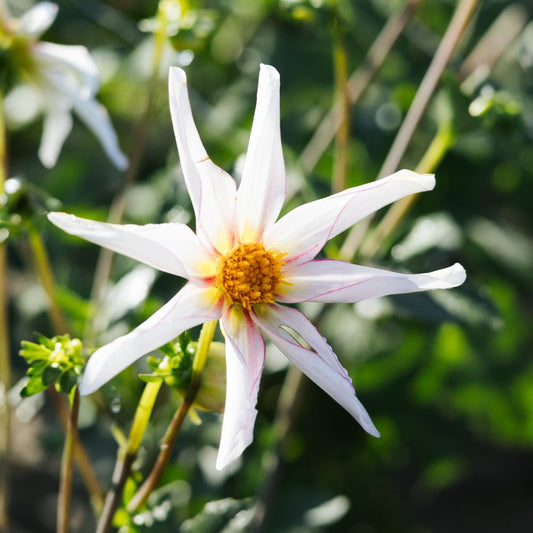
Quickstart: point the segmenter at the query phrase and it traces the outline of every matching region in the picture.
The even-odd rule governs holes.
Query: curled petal
[[[275,305],[267,305],[265,309],[251,314],[253,320],[276,346],[304,373],[352,415],[369,434],[378,437],[379,433],[370,418],[366,410],[356,396],[352,382],[346,370],[341,364],[331,348],[326,341],[304,315],[296,309]],[[297,339],[300,335],[304,342]]]
[[[252,442],[254,425],[257,413],[256,407],[260,379],[264,364],[265,346],[262,336],[250,318],[248,313],[234,306],[227,309],[221,320],[222,327],[226,338],[226,365],[227,369],[226,398],[220,445],[216,465],[217,470],[221,470],[240,456],[245,448]]]
[[[464,268],[457,263],[447,268],[423,274],[405,274],[333,260],[316,260],[295,267],[287,271],[284,278],[288,283],[285,294],[279,296],[277,300],[289,303],[293,303],[305,301],[334,302],[347,302],[352,303],[367,299],[375,298],[387,295],[422,291],[436,289],[447,289],[461,285],[466,277]]]
[[[420,174],[406,170],[401,170],[387,177],[361,186],[352,188],[328,197],[299,206],[284,216],[270,228],[266,230],[264,241],[267,246],[287,253],[287,261],[297,264],[305,263],[315,257],[327,241],[348,228],[358,221],[382,207],[407,195],[432,189],[435,184],[434,175]]]
[[[56,4],[49,2],[40,2],[32,7],[21,16],[18,22],[17,35],[29,36],[37,38],[51,26],[57,16],[58,8]]]
[[[218,319],[221,314],[219,291],[211,288],[200,288],[188,283],[175,297],[139,326],[128,334],[119,338],[97,350],[91,355],[80,384],[80,394],[85,395],[90,394],[96,390],[120,372],[142,356],[174,339],[184,331],[207,321]]]
[[[242,179],[238,192],[238,201],[237,205],[239,232],[241,241],[250,242],[260,240],[264,228],[273,224],[280,212],[285,196],[285,170],[283,158],[280,131],[280,110],[279,98],[280,80],[278,71],[269,65],[261,65],[258,86],[257,101]]]
[[[169,96],[172,121],[184,177],[194,209],[196,218],[197,232],[201,240],[209,247],[217,250],[221,253],[225,253],[233,247],[234,237],[233,229],[236,198],[236,187],[233,178],[211,161],[204,148],[193,120],[187,89],[185,72],[180,68],[171,67],[169,75]]]
[[[92,221],[64,213],[54,212],[48,215],[49,220],[54,224],[66,232],[77,236],[121,254],[144,263],[159,270],[187,278],[203,278],[213,276],[215,272],[216,264],[200,243],[192,230],[186,225],[177,223],[159,224],[151,224],[140,226],[131,224],[123,225]]]
[[[51,169],[56,163],[60,152],[65,140],[72,128],[73,122],[71,114],[69,102],[63,100],[59,97],[47,100],[48,109],[45,116],[41,141],[38,153],[39,158],[44,166]]]

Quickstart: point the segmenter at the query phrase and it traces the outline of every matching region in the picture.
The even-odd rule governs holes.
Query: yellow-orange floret
[[[220,258],[217,270],[217,285],[224,291],[228,304],[239,304],[249,310],[254,305],[258,304],[273,303],[277,292],[282,281],[283,254],[274,250],[266,250],[262,243],[238,244],[229,254]]]

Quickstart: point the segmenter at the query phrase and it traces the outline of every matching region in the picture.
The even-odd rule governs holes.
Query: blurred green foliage
[[[383,436],[371,439],[333,400],[308,382],[300,394],[295,420],[283,446],[276,490],[269,496],[265,530],[280,532],[334,531],[359,533],[400,532],[527,531],[532,521],[533,419],[533,216],[530,193],[533,180],[533,28],[526,2],[512,4],[521,30],[489,72],[473,71],[468,79],[457,81],[463,61],[511,2],[488,0],[481,5],[411,143],[402,165],[414,169],[443,120],[450,121],[454,142],[437,170],[437,189],[423,195],[379,258],[363,258],[365,263],[422,272],[460,261],[469,273],[466,285],[451,292],[399,296],[356,304],[306,308],[353,378],[356,389]],[[104,83],[98,98],[108,107],[123,148],[133,154],[137,148],[134,130],[153,82],[153,101],[139,177],[127,193],[126,222],[141,223],[176,220],[193,223],[191,208],[181,177],[167,102],[167,66],[186,67],[193,111],[200,134],[213,161],[238,177],[253,115],[259,62],[274,64],[281,74],[281,125],[291,206],[330,192],[333,151],[330,147],[311,174],[304,176],[298,157],[333,101],[332,25],[335,18],[343,25],[350,72],[357,68],[388,18],[404,5],[402,1],[238,0],[176,2],[166,21],[170,40],[158,78],[151,80],[150,71],[157,2],[128,0],[62,0],[57,21],[44,37],[49,42],[86,45],[96,57]],[[220,416],[206,412],[200,426],[188,424],[180,435],[162,487],[149,501],[149,507],[129,524],[130,530],[170,531],[186,520],[183,531],[243,531],[251,519],[253,503],[264,493],[271,448],[276,440],[273,422],[287,364],[270,348],[259,397],[255,440],[235,469],[218,473],[213,467],[220,431]],[[374,179],[449,22],[456,3],[423,1],[374,81],[350,113],[349,187]],[[66,211],[103,221],[124,180],[85,128],[73,128],[55,168],[45,171],[36,157],[42,124],[29,107],[8,99],[9,175],[24,178],[24,195],[11,193],[8,200],[38,211],[56,197]],[[177,292],[179,280],[169,275],[149,272],[123,257],[114,258],[109,298],[102,309],[90,311],[88,302],[99,248],[46,226],[43,230],[60,290],[60,302],[70,318],[72,336],[83,336],[86,319],[98,315],[95,344],[102,344],[137,325]],[[81,434],[104,485],[109,482],[116,448],[109,429],[114,424],[127,431],[142,387],[135,370],[148,371],[143,360],[82,404]],[[44,504],[57,485],[45,483],[32,504],[39,523],[27,513],[23,469],[32,469],[32,484],[57,473],[61,446],[59,425],[47,407],[22,425],[34,424],[40,450],[37,461],[17,453],[13,487],[13,521],[24,531],[50,531],[55,517]],[[24,240],[9,239],[12,352],[36,330],[55,335],[46,315],[47,301],[32,272]],[[153,462],[160,439],[180,399],[171,389],[163,389],[135,469],[146,474]],[[88,497],[80,483],[74,496],[82,518],[77,531],[94,530]],[[23,361],[12,357],[17,379],[25,374]],[[20,10],[31,2],[18,1]]]

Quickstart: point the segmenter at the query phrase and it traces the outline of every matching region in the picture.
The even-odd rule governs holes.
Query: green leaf
[[[35,376],[30,378],[25,386],[20,393],[23,398],[31,396],[43,391],[48,387],[43,383],[43,382],[40,376]]]

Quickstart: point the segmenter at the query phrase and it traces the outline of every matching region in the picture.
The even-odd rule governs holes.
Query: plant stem
[[[211,342],[215,332],[217,321],[212,321],[204,323],[199,337],[197,349],[193,363],[191,381],[184,399],[168,427],[160,446],[160,451],[153,468],[141,487],[128,504],[127,508],[129,512],[134,512],[146,502],[149,496],[158,484],[163,473],[169,461],[172,450],[173,444],[182,425],[189,409],[192,405],[199,389],[201,374],[205,365]]]
[[[48,297],[50,305],[50,315],[54,329],[58,335],[69,331],[67,322],[62,312],[57,298],[53,273],[47,253],[39,230],[32,226],[28,232],[28,238],[39,280]]]
[[[134,417],[128,440],[125,447],[119,449],[116,463],[112,478],[111,487],[106,497],[105,503],[97,527],[97,533],[104,533],[108,531],[111,525],[115,513],[120,503],[125,483],[130,473],[154,406],[158,394],[162,384],[161,381],[147,383],[140,398]]]
[[[49,311],[54,330],[60,334],[68,331],[68,326],[56,296],[55,282],[48,255],[39,230],[32,226],[28,232],[28,239],[32,253],[34,264],[40,281],[49,299],[50,305]],[[74,456],[85,484],[90,494],[93,505],[96,509],[100,509],[103,503],[102,491],[87,454],[76,431],[74,435]],[[68,435],[69,416],[66,412],[64,404],[60,396],[52,387],[48,391],[60,420]]]
[[[421,0],[409,0],[403,10],[389,19],[373,43],[361,65],[353,73],[350,77],[347,84],[349,104],[353,106],[368,87],[370,83],[381,67],[394,44],[412,18],[417,7]],[[309,174],[314,168],[333,139],[341,123],[341,114],[336,104],[326,115],[316,129],[315,132],[300,156],[300,163],[305,174]]]
[[[79,405],[80,395],[76,385],[70,393],[70,414],[67,429],[63,454],[61,468],[61,476],[57,512],[57,533],[67,533],[70,513],[71,492],[72,480],[72,462],[74,454],[78,422]]]
[[[480,0],[460,0],[450,23],[430,65],[416,93],[412,103],[408,111],[376,179],[383,177],[396,171],[427,106],[436,88],[441,75],[452,57]],[[339,258],[346,260],[352,260],[368,228],[373,217],[369,216],[351,229],[341,248]]]
[[[350,126],[349,115],[350,103],[348,97],[348,62],[342,27],[340,21],[336,20],[334,27],[334,37],[333,54],[335,75],[336,93],[336,109],[340,116],[339,124],[336,133],[336,137],[332,189],[333,193],[340,192],[346,188],[348,170],[349,142]]]
[[[8,531],[8,514],[7,510],[9,498],[9,485],[8,481],[10,446],[10,408],[7,397],[11,384],[11,370],[9,346],[9,333],[7,307],[7,260],[6,239],[0,242],[0,531]],[[7,176],[6,135],[3,110],[4,104],[3,94],[0,93],[0,206],[3,201],[4,187]]]
[[[287,372],[279,397],[274,423],[274,433],[276,437],[276,441],[272,449],[266,453],[263,462],[265,474],[264,479],[258,499],[254,509],[254,513],[251,525],[251,532],[257,533],[261,531],[267,510],[272,502],[281,468],[283,452],[287,438],[300,405],[299,401],[305,381],[303,374],[296,366],[291,366]]]
[[[359,254],[363,257],[375,257],[389,237],[394,233],[400,223],[419,197],[419,193],[405,197],[394,203],[372,233],[363,243]],[[423,157],[414,171],[421,173],[432,173],[440,163],[442,159],[453,145],[454,137],[449,124],[444,124],[438,131]]]
[[[75,437],[74,452],[77,465],[80,471],[81,476],[90,494],[93,507],[99,512],[103,506],[104,501],[101,487],[93,469],[89,458],[85,449],[79,440],[79,435],[76,431]],[[62,397],[53,387],[49,387],[47,391],[53,403],[63,428],[67,431],[69,416]]]

